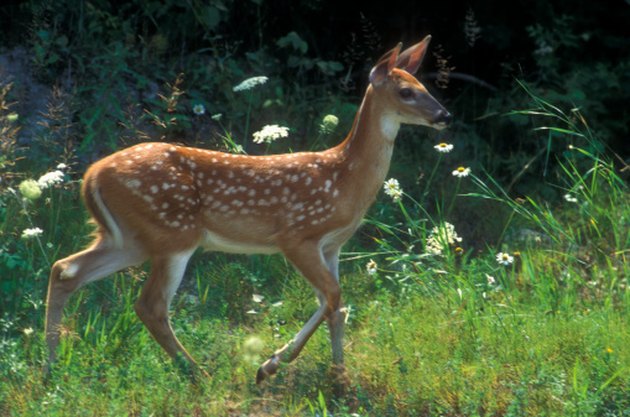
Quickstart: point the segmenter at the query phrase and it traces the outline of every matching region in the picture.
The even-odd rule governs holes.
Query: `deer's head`
[[[450,123],[452,116],[428,91],[425,87],[414,75],[418,70],[427,50],[431,38],[430,34],[417,44],[401,52],[401,43],[382,57],[371,71],[369,79],[373,89],[381,99],[386,101],[387,107],[395,110],[388,116],[395,118],[398,123],[427,126],[440,130],[444,128]]]

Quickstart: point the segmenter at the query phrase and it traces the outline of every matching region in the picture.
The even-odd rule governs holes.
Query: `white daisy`
[[[448,153],[453,150],[454,146],[455,145],[444,143],[445,142],[441,143],[438,143],[440,144],[434,146],[434,149],[441,153]]]
[[[514,261],[514,257],[508,253],[503,252],[499,252],[496,256],[496,259],[498,263],[502,265],[507,266],[511,265]]]
[[[205,106],[202,104],[195,104],[192,109],[194,114],[198,116],[204,115],[206,111]]]
[[[452,172],[452,175],[460,178],[465,177],[466,177],[470,174],[471,170],[469,167],[465,167],[461,166]]]

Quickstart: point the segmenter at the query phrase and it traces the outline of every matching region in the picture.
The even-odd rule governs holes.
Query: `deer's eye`
[[[414,91],[410,88],[401,88],[403,89],[399,90],[399,94],[401,98],[406,100],[411,99],[415,96]]]

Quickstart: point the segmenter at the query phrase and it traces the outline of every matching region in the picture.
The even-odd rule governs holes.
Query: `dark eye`
[[[399,90],[399,94],[401,98],[406,100],[410,99],[414,97],[414,91],[410,88],[401,88],[403,89]]]

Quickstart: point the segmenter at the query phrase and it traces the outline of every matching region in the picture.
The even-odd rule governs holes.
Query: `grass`
[[[306,282],[280,257],[242,257],[208,254],[195,256],[172,308],[173,324],[181,341],[212,376],[192,384],[151,338],[132,311],[147,272],[145,267],[135,268],[81,289],[68,304],[58,360],[48,378],[44,378],[43,303],[49,266],[56,258],[83,247],[90,232],[78,201],[78,182],[67,181],[47,187],[40,198],[26,201],[20,191],[4,190],[0,195],[0,312],[0,413],[4,416],[325,416],[630,416],[630,302],[628,252],[630,245],[630,192],[611,161],[596,147],[597,141],[583,118],[574,111],[567,113],[532,94],[534,108],[514,114],[546,121],[537,131],[566,135],[578,141],[567,155],[559,157],[555,186],[570,197],[553,207],[537,198],[513,199],[492,176],[477,172],[456,182],[457,205],[482,200],[509,212],[499,242],[490,247],[459,240],[444,224],[452,220],[453,199],[436,205],[437,213],[426,212],[427,183],[399,192],[400,200],[392,204],[386,196],[344,256],[342,286],[345,301],[350,310],[346,340],[347,367],[352,384],[349,399],[334,400],[329,377],[330,349],[326,326],[317,331],[299,358],[259,388],[253,380],[261,360],[293,336],[316,308],[316,300]],[[23,229],[40,226],[44,233],[29,239],[20,237]],[[495,258],[500,251],[514,257],[512,264],[500,265]],[[442,155],[431,172],[442,170]],[[429,239],[438,250],[427,252]],[[374,261],[368,274],[365,269],[368,260]]]

